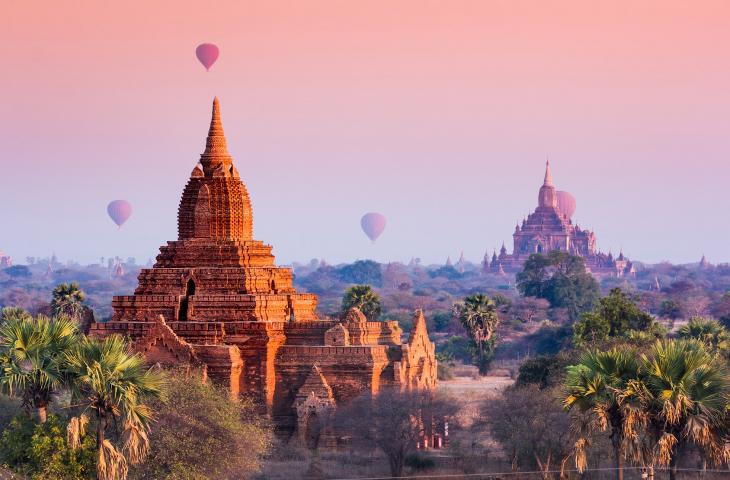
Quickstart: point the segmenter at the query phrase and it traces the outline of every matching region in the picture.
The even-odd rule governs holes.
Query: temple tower
[[[539,191],[538,207],[543,208],[557,208],[557,195],[555,187],[554,187],[550,170],[550,165],[549,160],[546,163],[546,168],[544,182]]]
[[[316,311],[317,295],[296,292],[292,284],[293,276],[291,269],[276,266],[271,246],[253,238],[253,219],[250,198],[228,151],[222,124],[219,101],[215,98],[205,148],[183,191],[178,212],[178,239],[162,245],[153,267],[141,270],[134,295],[114,296],[112,303],[114,313],[110,322],[92,324],[89,335],[96,337],[121,334],[130,338],[134,349],[144,354],[149,362],[164,365],[192,364],[204,370],[209,378],[228,387],[233,394],[247,394],[258,398],[268,411],[280,432],[291,433],[305,422],[313,404],[331,406],[348,401],[363,392],[376,393],[383,385],[398,388],[434,388],[436,380],[435,347],[423,325],[412,331],[407,344],[401,342],[402,332],[396,321],[369,322],[356,311],[346,319],[318,318]],[[327,388],[313,388],[318,381]]]

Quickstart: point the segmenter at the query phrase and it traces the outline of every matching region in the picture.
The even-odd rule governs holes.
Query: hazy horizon
[[[279,264],[323,258],[332,264],[370,258],[380,261],[422,259],[425,264],[457,260],[461,251],[474,263],[503,242],[511,252],[513,226],[535,207],[548,155],[556,187],[577,197],[576,224],[596,231],[599,247],[644,262],[696,263],[704,253],[712,263],[730,262],[730,225],[722,216],[730,207],[727,179],[730,174],[730,2],[624,1],[595,5],[579,1],[378,1],[363,3],[316,0],[305,2],[224,2],[211,6],[193,2],[132,2],[123,7],[90,2],[9,2],[0,21],[0,50],[6,67],[0,79],[0,135],[2,172],[0,249],[22,264],[27,256],[51,256],[91,263],[111,254],[145,263],[165,241],[177,239],[177,208],[183,188],[204,147],[213,95],[219,96],[229,148],[254,205],[254,237],[272,245]],[[374,245],[360,230],[360,216],[374,210],[389,218],[385,231]],[[107,202],[121,198],[131,201],[135,212],[121,230],[106,216]],[[207,74],[195,58],[194,49],[201,42],[214,42],[222,49],[219,60]]]

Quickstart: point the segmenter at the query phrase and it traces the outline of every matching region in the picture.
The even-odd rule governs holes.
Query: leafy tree
[[[67,434],[68,424],[52,413],[44,424],[36,424],[26,416],[16,416],[0,438],[0,458],[4,464],[34,480],[77,480],[94,478],[96,469],[93,438],[86,436],[78,446],[70,446]]]
[[[636,304],[633,299],[618,288],[613,288],[608,296],[601,298],[593,311],[583,314],[582,319],[573,325],[574,335],[574,345],[579,346],[605,341],[610,337],[626,336],[630,331],[650,331],[660,336],[663,332],[651,315],[641,310]]]
[[[575,436],[570,429],[570,418],[562,409],[556,393],[553,389],[540,389],[534,384],[520,387],[510,387],[498,397],[487,400],[481,407],[481,420],[474,426],[479,427],[485,422],[492,436],[500,443],[512,466],[514,472],[519,467],[538,468],[545,480],[553,478],[550,472],[557,465],[563,470],[572,453]]]
[[[570,347],[570,337],[572,332],[569,325],[542,325],[538,330],[524,337],[526,344],[529,345],[530,353],[538,355],[552,355],[556,354],[562,350]]]
[[[656,343],[648,355],[643,356],[642,377],[632,383],[627,395],[639,399],[648,416],[653,432],[655,460],[660,465],[669,466],[671,480],[676,478],[679,459],[691,445],[697,446],[709,458],[717,463],[727,459],[723,435],[727,434],[730,387],[730,378],[726,367],[697,340],[672,340]]]
[[[373,285],[378,287],[382,285],[382,273],[380,264],[371,260],[359,260],[351,264],[336,268],[336,275],[343,281],[348,283]]]
[[[528,359],[519,367],[518,374],[516,381],[517,386],[535,385],[541,389],[554,387],[562,384],[564,380],[566,368],[572,360],[569,354],[560,353],[552,355],[542,355]]]
[[[351,308],[357,308],[363,313],[368,320],[373,321],[377,321],[381,313],[381,301],[379,295],[368,285],[356,285],[349,288],[344,294],[342,302],[342,314],[346,313]]]
[[[434,421],[446,419],[455,413],[454,401],[444,397],[435,396],[433,392],[417,390],[403,391],[387,387],[374,395],[367,393],[356,398],[349,404],[337,409],[334,420],[336,429],[350,431],[354,441],[376,446],[383,451],[388,460],[392,477],[402,477],[403,469],[407,457],[415,451],[416,445],[423,431],[423,426]]]
[[[677,332],[679,339],[694,339],[701,342],[712,352],[718,352],[730,358],[730,332],[717,321],[706,319],[699,317],[694,317]]]
[[[680,305],[676,301],[672,299],[664,299],[661,304],[659,311],[659,315],[666,318],[674,319],[681,318],[682,314],[682,310]]]
[[[450,337],[444,342],[437,345],[438,354],[442,355],[444,359],[451,360],[459,360],[465,363],[473,362],[476,354],[475,348],[473,342],[469,339],[463,336],[454,335]]]
[[[455,314],[462,324],[473,342],[477,352],[479,373],[486,374],[491,360],[496,342],[495,330],[499,323],[496,304],[488,296],[481,294],[467,296],[461,303],[454,304]]]
[[[67,380],[64,375],[65,356],[78,341],[76,322],[64,317],[52,320],[47,317],[40,315],[34,319],[29,316],[23,316],[11,317],[0,326],[0,387],[11,394],[19,394],[26,409],[35,408],[39,423],[45,423],[47,416],[47,408],[51,401],[53,395]]]
[[[605,351],[591,351],[584,353],[577,365],[568,366],[565,384],[565,395],[564,404],[567,410],[576,409],[586,417],[587,422],[583,426],[585,435],[576,442],[576,462],[581,470],[585,467],[585,451],[591,437],[599,431],[609,430],[609,437],[613,450],[617,480],[623,480],[623,459],[627,446],[625,432],[637,429],[636,416],[632,415],[627,404],[622,401],[623,393],[627,386],[639,376],[639,363],[636,353],[632,350],[624,348]]]
[[[83,303],[86,297],[84,293],[75,281],[70,283],[61,283],[54,288],[52,295],[51,308],[55,316],[67,316],[76,320],[80,319],[83,309]]]
[[[168,387],[170,401],[152,400],[150,407],[156,411],[154,429],[150,434],[151,450],[144,463],[133,468],[130,477],[134,479],[209,479],[250,478],[259,468],[261,458],[269,449],[272,439],[272,432],[257,410],[256,405],[249,399],[232,399],[230,392],[202,382],[182,373],[171,375]]]
[[[447,311],[439,311],[434,313],[432,319],[435,332],[440,332],[446,329],[451,322],[453,316],[451,312]]]
[[[148,434],[153,413],[150,407],[144,403],[146,399],[163,398],[166,381],[160,372],[152,368],[146,369],[141,355],[133,353],[122,337],[114,335],[101,340],[83,339],[73,351],[66,356],[68,367],[75,374],[72,399],[77,406],[82,407],[84,412],[92,412],[96,424],[97,478],[101,480],[111,480],[126,476],[129,464],[133,465],[142,461],[149,450]],[[118,424],[123,428],[122,445],[115,445],[107,436],[107,432]]]
[[[517,274],[517,286],[522,295],[547,299],[552,307],[567,308],[572,318],[577,318],[580,313],[593,307],[599,296],[599,286],[595,279],[586,271],[583,259],[563,251],[553,250],[546,255],[538,254],[532,254],[525,263],[522,271]]]

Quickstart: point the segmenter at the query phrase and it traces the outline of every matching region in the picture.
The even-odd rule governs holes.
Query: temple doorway
[[[188,317],[188,313],[189,297],[195,294],[195,284],[192,278],[187,281],[185,295],[181,298],[180,303],[178,315],[178,321],[187,321]]]

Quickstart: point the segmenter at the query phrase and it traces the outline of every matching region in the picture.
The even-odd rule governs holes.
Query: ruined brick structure
[[[384,386],[433,389],[436,381],[436,365],[434,345],[429,338],[423,314],[416,311],[412,330],[405,344],[401,343],[402,331],[396,322],[368,322],[358,310],[351,310],[343,321],[319,318],[316,312],[317,296],[296,292],[292,285],[292,270],[275,266],[271,247],[253,238],[251,200],[228,151],[216,98],[205,149],[183,192],[178,212],[178,240],[163,245],[153,267],[141,271],[134,295],[114,297],[112,321],[92,324],[91,335],[99,337],[117,333],[129,336],[135,348],[150,361],[168,365],[198,365],[212,379],[228,386],[233,394],[249,394],[259,398],[266,406],[282,432],[295,433],[305,440],[311,415],[322,415],[337,405],[365,392],[375,393]]]
[[[619,276],[634,275],[636,271],[632,263],[624,256],[623,251],[616,259],[611,253],[605,254],[597,250],[595,233],[573,224],[571,218],[560,210],[558,203],[557,192],[552,179],[549,162],[547,162],[544,180],[538,194],[538,206],[521,224],[517,224],[513,236],[513,254],[508,254],[504,243],[498,255],[495,251],[490,260],[486,255],[483,264],[485,270],[496,273],[508,271],[519,271],[529,256],[535,253],[547,253],[553,250],[559,250],[583,257],[588,270],[595,274]]]
[[[5,254],[1,249],[0,251],[0,268],[5,268],[9,267],[13,265],[11,256]]]

